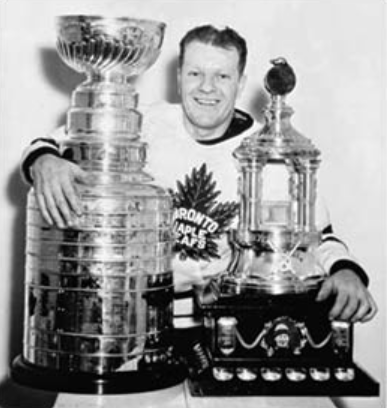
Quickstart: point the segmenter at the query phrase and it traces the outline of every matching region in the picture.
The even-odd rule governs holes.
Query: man
[[[192,312],[192,300],[190,296],[193,287],[205,285],[211,277],[225,270],[229,259],[229,251],[224,239],[226,231],[236,214],[237,186],[237,174],[231,155],[245,135],[253,133],[257,126],[248,114],[235,108],[236,101],[243,89],[246,79],[244,74],[247,52],[246,41],[230,28],[218,29],[211,26],[201,26],[189,31],[180,43],[178,81],[181,104],[175,105],[164,103],[144,112],[144,135],[150,146],[147,168],[159,184],[171,189],[175,207],[176,254],[173,261],[176,290],[185,303],[185,308],[176,308],[177,314],[188,315]],[[33,182],[38,204],[46,221],[61,228],[72,225],[74,215],[81,215],[82,209],[76,191],[76,182],[87,183],[88,175],[76,165],[61,158],[55,141],[48,139],[39,139],[25,153],[22,169],[26,178]],[[319,227],[324,233],[320,253],[321,263],[331,275],[321,287],[317,300],[321,301],[335,295],[335,301],[330,313],[332,319],[354,321],[368,321],[376,314],[375,302],[366,287],[368,279],[362,268],[354,261],[344,245],[333,234],[328,220],[320,216]],[[218,202],[223,206],[222,221],[211,211]],[[193,233],[192,225],[200,228],[201,233]],[[182,325],[192,324],[190,315],[187,322],[180,320]]]

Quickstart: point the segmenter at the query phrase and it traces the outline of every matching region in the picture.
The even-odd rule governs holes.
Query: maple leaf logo
[[[216,200],[221,192],[216,189],[216,183],[213,179],[213,173],[208,171],[205,162],[199,169],[193,168],[191,174],[185,176],[184,183],[177,181],[177,191],[169,191],[172,197],[174,212],[174,220],[173,227],[176,238],[173,248],[174,252],[179,253],[180,259],[185,259],[188,257],[195,260],[209,260],[215,258],[219,258],[217,240],[227,229],[236,215],[239,207],[238,203],[231,201],[221,203]]]

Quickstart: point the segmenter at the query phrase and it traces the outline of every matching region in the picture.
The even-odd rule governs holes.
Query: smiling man
[[[242,91],[245,83],[244,69],[246,60],[246,51],[243,43],[232,31],[228,29],[229,40],[224,34],[224,39],[215,40],[216,32],[212,34],[213,38],[211,42],[211,35],[195,35],[191,32],[181,41],[178,80],[180,87],[180,92],[184,114],[184,124],[189,133],[198,140],[216,139],[224,134],[229,126],[234,116],[235,103]],[[235,43],[230,42],[235,37]]]

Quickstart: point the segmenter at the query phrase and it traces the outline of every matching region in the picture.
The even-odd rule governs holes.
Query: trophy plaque
[[[316,225],[317,173],[321,154],[308,138],[299,133],[289,122],[293,111],[285,102],[286,95],[293,90],[296,80],[294,72],[284,58],[277,58],[265,77],[265,85],[272,98],[266,110],[266,123],[260,131],[244,139],[233,155],[238,161],[240,205],[238,227],[230,232],[231,261],[226,272],[196,297],[197,312],[202,316],[205,334],[204,344],[210,363],[207,370],[190,379],[190,391],[195,396],[217,395],[378,395],[379,385],[353,362],[353,324],[341,321],[330,321],[328,317],[332,301],[316,302],[316,296],[327,275],[315,254],[321,241],[321,234]]]
[[[171,198],[162,188],[151,183],[152,177],[144,171],[148,146],[140,140],[142,116],[138,109],[138,95],[134,88],[132,78],[141,74],[155,62],[162,46],[165,24],[156,21],[126,18],[106,18],[98,16],[69,15],[58,18],[57,51],[66,64],[87,77],[73,92],[66,124],[66,137],[59,149],[62,156],[80,165],[90,176],[90,183],[77,186],[84,210],[71,228],[60,229],[47,225],[42,218],[32,190],[28,196],[27,222],[25,313],[23,354],[15,359],[11,373],[13,379],[24,385],[56,391],[103,394],[147,391],[172,386],[184,380],[183,370],[176,361],[172,344],[173,314],[173,279],[171,266],[172,214]]]

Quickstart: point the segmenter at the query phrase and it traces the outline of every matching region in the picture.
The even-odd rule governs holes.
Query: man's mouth
[[[213,106],[217,105],[220,101],[217,99],[208,99],[198,98],[194,98],[195,102],[200,105],[205,106]]]

